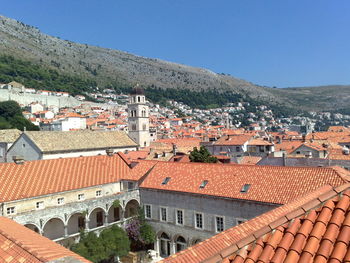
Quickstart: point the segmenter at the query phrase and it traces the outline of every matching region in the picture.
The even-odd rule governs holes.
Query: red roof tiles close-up
[[[59,259],[70,258],[70,261],[63,261],[66,262],[84,262],[88,263],[91,262],[58,244],[44,237],[6,217],[0,217],[0,262],[13,263],[29,263],[52,262]]]

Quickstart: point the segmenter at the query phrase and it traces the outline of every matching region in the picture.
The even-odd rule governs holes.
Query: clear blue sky
[[[68,40],[121,50],[147,57],[157,58],[209,69],[219,73],[228,73],[236,77],[242,78],[257,84],[280,87],[337,84],[350,84],[350,1],[346,0],[200,0],[63,0],[56,1],[42,0],[0,0],[0,14],[16,19],[39,28],[45,33]]]

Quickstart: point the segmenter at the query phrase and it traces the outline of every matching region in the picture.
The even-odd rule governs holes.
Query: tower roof
[[[144,89],[137,84],[132,90],[131,93],[131,95],[145,95]]]

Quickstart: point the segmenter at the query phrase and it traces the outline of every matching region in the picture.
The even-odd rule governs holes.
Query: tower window
[[[145,124],[143,124],[143,131],[146,131],[147,125]]]
[[[132,124],[131,130],[135,131],[136,129],[136,124]]]
[[[136,97],[138,98],[138,102],[142,101],[141,100],[140,97]]]

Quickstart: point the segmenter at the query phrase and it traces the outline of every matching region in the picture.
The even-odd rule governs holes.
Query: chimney
[[[13,161],[17,164],[24,164],[24,158],[21,156],[13,156],[12,159],[13,157]]]
[[[176,155],[177,153],[177,147],[175,143],[172,144],[173,151],[173,155]]]
[[[283,158],[283,164],[281,165],[286,166],[286,160],[287,156],[286,152],[283,152],[282,156]]]
[[[106,152],[107,156],[113,156],[114,152],[113,149],[106,149]]]

